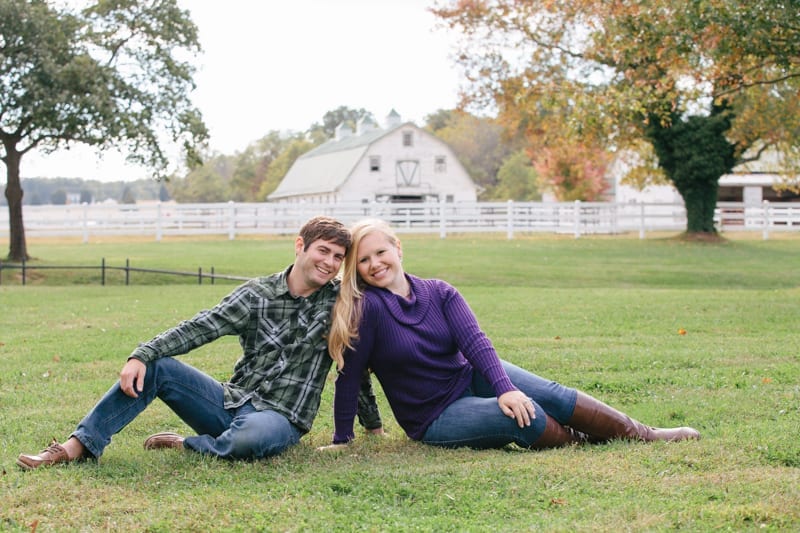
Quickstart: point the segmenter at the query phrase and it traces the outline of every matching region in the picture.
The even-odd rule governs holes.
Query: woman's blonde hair
[[[361,240],[368,235],[377,231],[385,235],[390,243],[396,247],[398,240],[397,236],[388,223],[378,219],[368,219],[355,223],[350,229],[352,240],[350,251],[345,258],[340,293],[333,308],[331,329],[328,338],[329,355],[336,362],[338,370],[344,367],[344,350],[353,348],[353,342],[358,339],[358,327],[362,316],[364,283],[357,272],[358,258],[358,248]]]

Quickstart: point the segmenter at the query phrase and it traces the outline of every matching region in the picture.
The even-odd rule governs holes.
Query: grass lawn
[[[127,287],[116,273],[101,287],[97,271],[34,270],[23,288],[13,271],[2,271],[0,303],[0,531],[130,530],[135,531],[630,531],[785,531],[800,529],[800,235],[782,235],[765,242],[749,235],[733,235],[723,244],[691,244],[670,238],[518,236],[514,241],[493,235],[437,236],[402,235],[406,270],[417,275],[447,279],[462,291],[503,358],[565,384],[580,388],[652,425],[692,425],[704,435],[698,442],[640,444],[624,442],[533,452],[511,447],[497,451],[445,450],[413,443],[400,431],[381,395],[381,405],[389,436],[360,438],[344,453],[318,453],[315,448],[330,442],[333,384],[326,388],[319,417],[301,444],[278,458],[251,462],[229,462],[171,450],[144,451],[141,444],[149,434],[167,429],[186,433],[187,427],[159,401],[113,439],[100,461],[24,472],[14,464],[17,454],[40,451],[53,437],[63,441],[114,380],[133,346],[216,302],[233,288],[233,282],[198,285],[196,279],[136,273]],[[293,261],[291,238],[251,238],[231,241],[221,239],[111,240],[87,244],[41,240],[28,243],[33,265],[123,265],[197,272],[198,267],[224,274],[249,276],[275,272]],[[183,360],[225,381],[240,353],[237,339],[227,338],[183,356]]]

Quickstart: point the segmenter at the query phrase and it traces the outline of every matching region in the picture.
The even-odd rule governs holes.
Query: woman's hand
[[[515,419],[520,428],[530,426],[531,420],[535,419],[535,412],[532,400],[520,391],[509,391],[498,397],[498,404],[505,415]]]
[[[332,444],[330,445],[323,446],[315,448],[317,452],[327,452],[343,450],[347,448],[349,444]]]
[[[332,444],[315,448],[317,452],[328,452],[333,451],[342,450],[348,447],[350,443],[342,443],[338,444]],[[366,429],[365,432],[369,435],[375,435],[384,436],[389,434],[381,426],[380,428]]]

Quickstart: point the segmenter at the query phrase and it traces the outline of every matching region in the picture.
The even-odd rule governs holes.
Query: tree
[[[265,200],[261,192],[264,183],[268,178],[268,172],[272,164],[280,155],[301,134],[283,133],[273,130],[261,139],[251,144],[240,154],[235,158],[235,166],[231,182],[231,187],[234,192],[234,200],[254,202],[261,202]]]
[[[136,198],[135,194],[130,186],[125,186],[120,199],[121,204],[129,205],[136,204]]]
[[[494,191],[494,198],[521,201],[538,201],[542,199],[541,191],[537,184],[538,180],[538,174],[531,164],[531,159],[524,150],[519,150],[507,158],[503,163],[497,174],[498,184]]]
[[[9,259],[18,261],[28,258],[22,214],[21,160],[25,154],[36,148],[49,152],[78,142],[102,149],[113,147],[123,149],[131,162],[148,166],[157,174],[167,167],[166,143],[181,143],[189,163],[196,160],[196,146],[207,138],[207,132],[199,113],[190,102],[189,93],[194,87],[192,79],[194,68],[181,58],[199,51],[196,27],[185,10],[179,9],[175,0],[101,0],[79,12],[42,0],[0,0],[0,137],[7,174],[6,196],[9,208],[10,232]]]
[[[687,214],[687,233],[715,233],[713,215],[719,178],[739,163],[760,156],[767,148],[781,151],[788,166],[795,162],[800,128],[800,10],[782,0],[698,0],[691,2],[675,0],[629,0],[550,2],[503,0],[455,0],[441,3],[433,11],[446,25],[461,30],[464,39],[458,56],[469,83],[465,98],[475,106],[495,105],[501,119],[530,135],[544,123],[559,122],[550,141],[557,144],[559,138],[572,143],[584,139],[587,146],[621,152],[649,144],[661,171],[685,199]],[[641,179],[641,168],[634,172]]]
[[[158,200],[161,202],[165,202],[170,201],[171,197],[167,188],[163,181],[160,185],[158,193]]]
[[[503,127],[491,118],[479,117],[460,110],[444,111],[440,110],[426,117],[426,127],[453,149],[460,162],[473,180],[486,191],[484,196],[491,198],[493,189],[497,184],[497,173],[503,162],[514,150],[514,146],[503,137]]]
[[[533,159],[533,166],[539,177],[539,181],[543,188],[551,190],[559,201],[600,201],[610,185],[605,177],[610,158],[608,153],[595,147],[577,143],[560,143],[542,148]]]
[[[326,112],[322,119],[322,123],[315,123],[307,130],[307,134],[310,140],[316,145],[326,141],[334,137],[336,129],[340,124],[347,124],[354,132],[359,119],[366,117],[372,117],[371,113],[362,108],[358,109],[353,109],[345,106],[341,106],[336,109]]]
[[[67,193],[62,189],[58,189],[51,195],[50,199],[50,203],[54,205],[67,205]]]
[[[271,163],[268,169],[264,180],[259,191],[258,195],[259,201],[265,201],[266,197],[276,189],[298,157],[302,155],[315,147],[315,143],[300,136],[290,140],[283,150]]]
[[[223,155],[205,156],[203,165],[193,169],[183,178],[174,178],[169,181],[169,189],[172,196],[178,203],[207,203],[224,202],[232,200],[229,182],[234,170],[234,157]]]

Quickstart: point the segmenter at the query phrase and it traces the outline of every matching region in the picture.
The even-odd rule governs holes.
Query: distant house
[[[777,155],[773,152],[767,152],[757,160],[738,165],[730,174],[722,175],[719,181],[718,202],[743,202],[747,204],[759,204],[765,200],[772,202],[800,202],[800,195],[792,192],[778,190],[781,182],[780,167]],[[652,185],[640,190],[621,183],[622,177],[629,167],[619,158],[612,167],[609,173],[611,183],[610,200],[620,203],[684,203],[682,198],[673,185]]]
[[[475,202],[479,190],[448,145],[430,133],[409,122],[402,122],[399,114],[392,110],[387,117],[385,127],[381,128],[368,116],[358,122],[355,132],[342,124],[338,127],[334,138],[299,157],[273,193],[268,196],[268,201],[297,203],[392,202],[420,202],[424,201]]]

